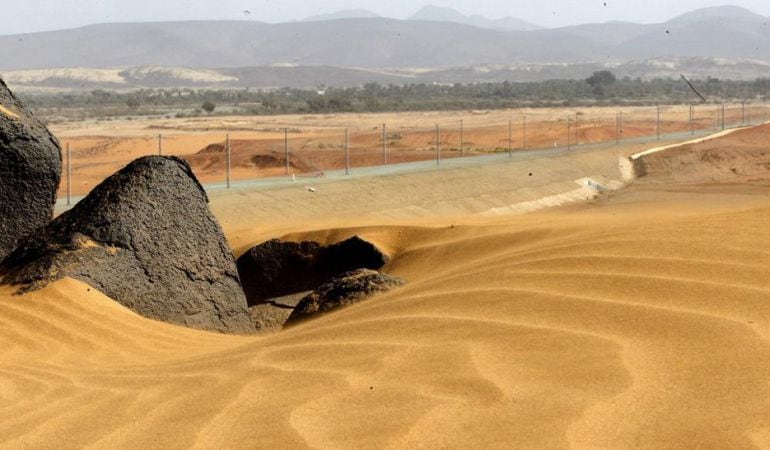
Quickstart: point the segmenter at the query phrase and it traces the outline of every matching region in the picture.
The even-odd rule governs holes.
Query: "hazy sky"
[[[204,19],[237,19],[273,22],[296,20],[312,15],[356,8],[367,9],[387,17],[405,18],[425,4],[450,7],[467,14],[480,14],[493,18],[511,15],[545,26],[554,27],[581,23],[620,20],[648,23],[664,21],[672,17],[696,8],[729,4],[743,6],[761,14],[770,16],[770,0],[606,0],[606,7],[603,0],[364,0],[0,0],[0,34],[9,34],[75,27],[100,22],[117,22]]]

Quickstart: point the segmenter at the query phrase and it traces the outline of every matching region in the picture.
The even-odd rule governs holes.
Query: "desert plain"
[[[704,142],[675,147],[646,158],[647,174],[620,187],[619,159],[658,144],[631,143],[542,157],[369,177],[316,179],[312,193],[302,183],[211,190],[209,202],[237,256],[255,244],[274,237],[330,243],[358,234],[387,251],[392,261],[383,269],[408,281],[407,285],[363,303],[274,334],[254,337],[228,336],[182,328],[142,318],[83,283],[68,278],[19,297],[11,287],[0,287],[0,445],[9,448],[546,448],[769,448],[770,440],[770,127],[763,124]],[[104,124],[53,127],[58,137],[92,159],[92,173],[83,168],[82,177],[92,185],[119,163],[113,150],[132,158],[142,153],[134,123],[113,128],[118,146],[99,151]],[[186,130],[176,141],[171,131],[166,151],[186,156],[206,147],[209,141]],[[383,117],[363,117],[359,129],[375,135]],[[470,141],[481,142],[474,131],[490,121],[466,118]],[[277,118],[269,139],[283,140],[280,129],[298,122]],[[586,191],[585,178],[615,190]],[[238,119],[223,119],[216,133],[232,128]],[[421,124],[427,138],[435,116]],[[507,128],[507,118],[500,114],[494,126]],[[404,116],[404,127],[417,119]],[[177,131],[188,125],[166,124]],[[391,130],[401,125],[391,116]]]

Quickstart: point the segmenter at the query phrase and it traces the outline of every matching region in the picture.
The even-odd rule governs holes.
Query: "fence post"
[[[567,121],[566,119],[567,125],[567,150],[569,151],[571,148],[571,117],[567,115]]]
[[[656,132],[657,140],[661,140],[660,123],[660,105],[656,105]]]
[[[528,116],[524,115],[523,120],[523,150],[526,150],[527,146],[527,117]]]
[[[288,139],[288,128],[285,128],[284,131],[285,162],[285,175],[288,176],[290,171],[290,161],[289,159],[290,157]]]
[[[726,104],[722,103],[722,131],[726,130],[725,129],[725,105]]]
[[[745,105],[745,101],[741,103],[742,107],[742,119],[741,121],[742,125],[745,125],[746,121]]]
[[[751,126],[751,105],[750,103],[747,109],[746,108],[747,114],[747,125]]]
[[[716,113],[716,122],[715,129],[717,129],[717,131],[720,127],[720,113],[719,106],[717,106]]]
[[[349,145],[349,141],[348,128],[345,128],[344,138],[345,142],[344,141],[345,157],[345,174],[348,175],[350,174],[350,160]]]
[[[158,137],[158,155],[161,156],[162,156],[162,134],[159,134]]]
[[[383,134],[382,148],[383,156],[383,164],[387,166],[387,132],[386,125],[384,122],[382,126]]]
[[[693,106],[691,103],[689,106],[689,126],[691,134],[692,135],[694,135],[694,113]]]
[[[440,134],[440,127],[437,123],[436,128],[436,143],[437,159],[436,161],[437,165],[440,165],[441,159],[441,155]]]
[[[512,156],[512,120],[509,119],[508,126],[508,150],[509,158],[513,157]]]
[[[461,157],[464,156],[464,127],[463,120],[460,120],[460,145]]]
[[[226,187],[229,189],[231,186],[231,146],[229,134],[227,134],[226,137]]]
[[[619,145],[620,141],[620,126],[621,128],[620,119],[620,112],[619,112],[617,113],[616,114],[616,145]]]
[[[71,153],[70,144],[71,143],[67,142],[66,147],[67,169],[66,167],[67,174],[66,178],[67,182],[67,191],[66,193],[67,197],[67,206],[71,205],[72,183],[72,168]]]
[[[575,131],[576,135],[575,144],[577,146],[581,145],[579,143],[579,112],[576,112],[575,115],[576,120],[575,121]]]

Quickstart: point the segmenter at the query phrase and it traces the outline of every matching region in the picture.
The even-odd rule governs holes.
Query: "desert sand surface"
[[[323,183],[315,194],[298,187],[211,193],[212,206],[237,253],[271,236],[332,242],[359,234],[389,252],[393,260],[383,270],[409,281],[407,285],[369,301],[273,335],[256,337],[225,336],[189,330],[141,318],[82,283],[67,278],[37,292],[16,296],[11,288],[0,288],[0,444],[4,447],[203,448],[770,448],[770,186],[753,173],[747,178],[713,180],[713,159],[699,156],[734,146],[743,155],[761,151],[770,132],[767,127],[659,155],[651,173],[631,186],[588,201],[530,213],[500,207],[565,192],[575,186],[573,175],[618,178],[617,153],[583,153],[540,161]],[[682,165],[692,170],[678,180]]]

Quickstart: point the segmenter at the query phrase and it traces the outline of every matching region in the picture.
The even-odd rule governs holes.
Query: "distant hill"
[[[443,10],[441,20],[401,20],[382,18],[347,18],[275,24],[246,21],[209,21],[103,24],[74,29],[30,34],[0,36],[0,72],[24,69],[77,68],[96,69],[151,67],[187,68],[194,71],[216,69],[227,76],[227,69],[257,66],[267,78],[279,72],[296,77],[290,82],[307,83],[326,78],[335,67],[339,76],[353,84],[368,78],[386,81],[402,79],[392,74],[416,69],[434,73],[457,68],[496,67],[620,66],[633,61],[669,60],[684,61],[717,60],[770,62],[770,20],[742,8],[723,7],[698,10],[659,24],[608,23],[526,31],[500,31],[453,21],[459,13]],[[155,70],[151,75],[161,80],[166,75]],[[423,10],[423,19],[438,9]],[[315,75],[309,67],[322,67]],[[527,77],[522,70],[516,76]],[[303,67],[291,71],[286,67]],[[343,14],[365,14],[356,11]]]
[[[301,88],[362,86],[367,83],[392,84],[436,83],[443,84],[512,81],[540,81],[552,79],[585,79],[595,71],[609,69],[619,77],[644,78],[678,78],[682,72],[698,81],[709,77],[739,80],[749,80],[766,76],[770,71],[770,63],[752,60],[729,60],[717,58],[664,58],[626,62],[622,64],[608,63],[539,64],[491,65],[423,70],[398,69],[384,70],[343,68],[327,66],[269,66],[215,69],[195,69],[149,66],[130,68],[98,69],[79,68],[6,71],[1,74],[14,90],[30,92],[58,90],[62,91],[104,89],[127,91],[142,88],[240,88],[271,89],[285,87]]]
[[[750,22],[765,22],[769,19],[757,14],[747,9],[736,6],[718,6],[699,9],[679,16],[666,23],[680,25],[689,24],[707,21]]]
[[[543,29],[541,26],[529,23],[521,19],[512,17],[507,17],[499,19],[489,19],[479,15],[475,15],[467,16],[453,9],[429,5],[424,7],[409,18],[409,20],[418,21],[451,22],[474,26],[480,28],[504,31],[527,31]]]
[[[304,22],[325,21],[343,19],[366,18],[376,18],[380,17],[379,15],[370,11],[362,9],[352,9],[348,10],[344,10],[333,13],[311,16],[301,20]]]
[[[20,35],[0,36],[0,70],[63,67],[89,67],[100,68],[151,65],[197,68],[256,66],[279,64],[308,65],[325,65],[343,67],[443,67],[519,61],[525,62],[577,61],[592,58],[597,51],[606,52],[603,45],[592,45],[577,38],[565,41],[557,34],[529,32],[503,32],[446,22],[421,22],[374,18],[272,24],[244,21],[207,21],[151,23],[103,24],[68,30]]]

